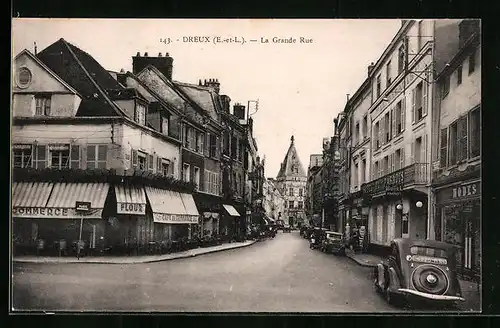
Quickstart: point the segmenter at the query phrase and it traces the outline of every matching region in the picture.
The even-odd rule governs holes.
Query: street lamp
[[[423,204],[421,201],[417,201],[416,203],[416,207],[419,208],[420,208],[424,205]]]

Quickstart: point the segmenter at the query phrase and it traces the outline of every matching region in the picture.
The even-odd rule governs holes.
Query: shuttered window
[[[154,156],[151,154],[150,153],[147,157],[147,161],[148,165],[147,164],[148,170],[149,172],[153,173],[154,171]]]
[[[457,160],[460,162],[466,160],[468,157],[468,128],[467,123],[468,121],[467,116],[462,116],[458,121],[458,128],[457,151]]]
[[[470,112],[470,116],[469,123],[470,127],[469,140],[470,148],[469,146],[470,152],[470,157],[472,158],[476,157],[480,155],[480,144],[481,128],[480,111],[480,107],[479,107]]]
[[[400,168],[404,168],[405,166],[405,156],[404,147],[400,149]]]
[[[81,154],[80,156],[81,149],[80,145],[77,145],[73,144],[72,146],[71,144],[70,159],[70,167],[73,168],[77,168],[77,169],[81,168],[80,164]]]
[[[19,145],[14,145],[12,146],[13,150],[13,166],[17,168],[24,168],[31,167],[32,161],[32,145],[27,144],[25,145],[17,144]]]
[[[448,156],[449,157],[448,164],[451,165],[455,165],[457,162],[457,143],[458,137],[457,132],[458,122],[456,121],[450,125],[449,130],[449,137],[448,148],[449,146],[448,153],[449,151]]]
[[[445,167],[447,166],[448,146],[448,128],[443,128],[442,130],[441,128],[440,141],[440,167],[444,168]]]
[[[107,145],[88,145],[87,148],[87,168],[90,169],[98,168],[100,169],[104,169],[106,168],[107,156]]]

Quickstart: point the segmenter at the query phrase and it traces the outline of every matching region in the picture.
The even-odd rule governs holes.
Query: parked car
[[[325,233],[325,237],[322,242],[321,250],[327,253],[332,253],[336,255],[345,255],[345,249],[346,245],[345,243],[343,234],[339,232],[327,231]]]
[[[456,269],[456,250],[454,245],[442,242],[429,240],[420,240],[404,238],[399,238],[392,241],[391,246],[391,253],[387,259],[378,264],[373,273],[375,289],[384,296],[388,302],[394,304],[416,300],[437,305],[454,306],[457,302],[464,301],[457,276]]]
[[[326,237],[326,229],[322,228],[319,228],[315,227],[311,233],[310,238],[310,248],[313,249],[320,249],[323,243],[323,241]]]
[[[290,225],[285,224],[283,227],[283,232],[291,233],[289,232],[291,232],[291,228]]]

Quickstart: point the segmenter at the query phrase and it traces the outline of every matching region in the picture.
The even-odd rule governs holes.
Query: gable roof
[[[38,58],[32,53],[29,50],[25,49],[19,53],[15,58],[14,60],[15,60],[23,55],[27,55],[29,57],[39,65],[53,77],[72,92],[80,96],[81,98],[81,96],[78,91],[77,91],[65,81],[62,79],[54,72],[48,67]]]
[[[217,100],[218,99],[215,92],[208,87],[187,83],[177,81],[173,81],[174,85],[180,89],[186,96],[194,102],[200,107],[208,113],[209,117],[213,120],[217,122],[219,118],[218,119],[218,114],[220,109],[220,105]]]
[[[123,87],[89,54],[61,38],[37,54],[37,58],[53,71],[56,74],[74,88],[82,97],[82,101],[76,115],[79,116],[120,116],[124,115],[123,111],[111,100],[107,94],[106,90],[111,89],[123,89]]]
[[[298,156],[297,151],[294,144],[294,138],[292,135],[291,142],[289,148],[281,165],[277,178],[285,177],[307,177],[306,173]],[[296,168],[297,172],[294,171],[294,168]]]

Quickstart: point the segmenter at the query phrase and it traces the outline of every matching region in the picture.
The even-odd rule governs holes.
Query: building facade
[[[310,157],[310,161],[307,174],[306,193],[305,207],[306,217],[307,218],[306,223],[313,223],[313,218],[320,218],[322,214],[322,200],[320,196],[322,192],[321,189],[321,171],[323,163],[323,154],[311,154]],[[316,219],[316,223],[318,226],[321,222]]]
[[[281,167],[276,179],[279,188],[285,196],[286,200],[286,207],[283,217],[283,221],[287,224],[294,226],[301,224],[306,220],[304,203],[306,196],[306,192],[307,176],[298,156],[294,143],[294,137],[292,136],[289,148],[281,165]]]
[[[62,240],[68,245],[81,239],[93,250],[118,245],[133,245],[137,248],[143,248],[151,242],[163,242],[185,237],[189,226],[198,222],[198,213],[192,197],[193,185],[179,181],[178,165],[181,155],[181,142],[175,128],[168,131],[159,131],[152,128],[151,119],[147,114],[152,103],[134,90],[123,86],[88,54],[62,38],[35,55],[25,50],[14,59],[13,122],[12,145],[14,169],[12,195],[13,230],[17,244],[27,246],[40,243],[49,248]],[[162,204],[161,198],[168,200],[169,206]]]
[[[478,278],[480,274],[481,262],[481,172],[481,56],[479,20],[462,20],[461,22],[447,25],[446,37],[450,40],[454,40],[454,50],[445,58],[439,61],[445,64],[438,68],[435,87],[435,109],[433,115],[433,128],[435,132],[432,144],[433,175],[432,184],[430,226],[430,238],[447,242],[456,245],[458,250],[457,261],[460,271],[465,275]]]
[[[285,209],[285,198],[282,193],[277,186],[275,180],[271,178],[269,178],[264,181],[263,188],[263,196],[264,198],[263,205],[266,217],[276,222],[281,219]]]

